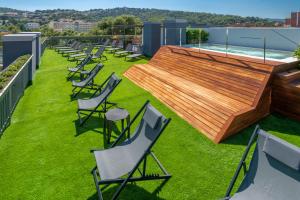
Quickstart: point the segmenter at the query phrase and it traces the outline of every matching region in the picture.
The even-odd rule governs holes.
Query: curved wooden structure
[[[281,68],[274,76],[272,84],[272,110],[300,121],[300,72],[299,65],[300,67],[300,62],[295,62],[293,63],[289,63],[281,66]]]
[[[208,52],[199,52],[196,50],[171,46],[163,46],[147,64],[135,65],[130,68],[124,75],[141,87],[152,93],[156,97],[168,106],[180,116],[216,143],[218,143],[229,136],[250,125],[269,114],[271,102],[271,95],[270,78],[275,66],[280,63],[270,62],[266,64],[261,63],[256,60],[237,57],[224,57],[224,55]]]

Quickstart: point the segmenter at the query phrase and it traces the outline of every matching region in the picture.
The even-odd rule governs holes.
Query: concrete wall
[[[300,44],[300,28],[228,28],[229,32],[228,43],[229,45],[246,46],[259,48],[263,48],[263,38],[266,37],[266,47],[269,49],[283,50],[290,51],[294,51]],[[217,28],[205,28],[204,30],[208,31],[210,35],[208,42],[212,43],[225,44],[226,42],[226,33],[227,27],[219,27]],[[255,39],[250,39],[250,37],[253,38]]]
[[[163,44],[168,45],[180,45],[180,40],[181,38],[181,44],[186,44],[186,29],[187,25],[188,25],[186,20],[167,20],[163,22],[163,30],[162,28],[163,34]],[[181,29],[181,33],[180,32],[180,27]],[[181,37],[180,37],[180,33],[181,35]]]
[[[37,36],[36,39],[36,60],[37,68],[39,67],[41,60],[41,53],[42,55],[41,50],[41,32],[20,32],[20,34],[35,34]]]
[[[144,24],[143,33],[143,54],[147,56],[153,56],[160,47],[161,41],[160,35],[161,29],[160,24],[158,23],[145,22]]]
[[[3,39],[3,67],[5,68],[7,67],[19,57],[26,54],[30,54],[33,55],[30,70],[30,75],[29,73],[30,80],[32,80],[35,72],[36,71],[37,61],[36,56],[37,58],[37,52],[36,47],[37,49],[36,40],[36,35],[34,34],[9,34],[4,36],[3,35],[2,41]]]

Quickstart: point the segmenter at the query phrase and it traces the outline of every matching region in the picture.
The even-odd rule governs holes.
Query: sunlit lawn
[[[77,117],[76,113],[77,103],[70,98],[72,88],[71,83],[66,81],[66,66],[75,66],[75,62],[70,62],[66,59],[52,50],[46,50],[42,60],[42,64],[35,77],[33,85],[28,88],[16,109],[10,126],[4,133],[0,140],[0,199],[24,200],[41,199],[96,199],[96,192],[90,170],[96,165],[93,156],[89,151],[91,148],[104,146],[102,127],[103,121],[97,114],[81,129],[76,126]],[[134,84],[124,76],[122,82],[111,97],[112,101],[129,110],[132,116],[148,98],[165,116],[173,118],[171,123],[157,143],[154,148],[156,155],[173,176],[166,184],[161,185],[161,181],[140,182],[136,184],[129,184],[121,194],[120,199],[168,199],[172,200],[195,199],[218,199],[224,196],[227,187],[244,150],[254,126],[250,127],[239,134],[217,145],[213,143],[183,120],[149,93]],[[266,130],[291,142],[300,146],[300,123],[278,115],[271,115],[259,123]],[[124,61],[124,58],[115,58],[108,54],[108,61],[103,62],[105,66],[96,78],[96,82],[101,83],[110,73],[115,72],[120,76],[134,63],[147,63],[145,59],[133,62]],[[104,197],[110,197],[116,186],[105,189]],[[149,170],[157,171],[154,165],[150,163]],[[94,62],[89,67],[95,66]]]

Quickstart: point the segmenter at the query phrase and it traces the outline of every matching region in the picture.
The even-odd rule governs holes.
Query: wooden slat
[[[128,78],[141,87],[150,92],[198,130],[204,134],[210,139],[217,143],[268,114],[270,105],[270,99],[271,89],[266,90],[274,66],[270,64],[266,64],[232,58],[227,58],[216,55],[209,55],[193,51],[195,50],[188,51],[184,48],[165,46],[160,49],[148,64],[138,64],[133,66],[123,74]]]
[[[290,63],[283,66],[281,70],[274,76],[272,83],[272,110],[276,111],[284,115],[295,119],[300,121],[300,71],[298,68],[300,62],[293,62],[295,63]]]

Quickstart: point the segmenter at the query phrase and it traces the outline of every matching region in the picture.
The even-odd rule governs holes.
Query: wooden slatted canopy
[[[270,78],[275,66],[279,64],[274,62],[263,63],[257,60],[246,58],[241,59],[237,56],[226,57],[217,53],[193,50],[194,49],[171,46],[163,46],[147,64],[138,64],[131,67],[124,75],[138,85],[151,93],[211,140],[218,143],[233,134],[250,125],[269,114],[271,101],[271,97]]]

